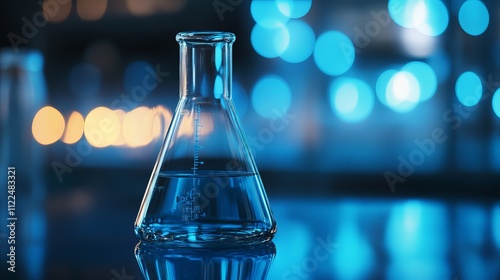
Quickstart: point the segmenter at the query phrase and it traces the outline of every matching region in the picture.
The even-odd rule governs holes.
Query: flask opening
[[[181,32],[177,34],[176,39],[180,44],[184,42],[195,43],[218,43],[222,42],[227,43],[233,43],[237,37],[232,33],[228,32],[216,31],[200,31],[202,32],[196,31],[198,32]]]
[[[232,53],[232,44],[235,40],[234,33],[213,31],[205,31],[201,32],[186,32],[178,33],[176,38],[180,46],[180,97],[198,97],[210,99],[231,98],[232,63],[231,59]]]

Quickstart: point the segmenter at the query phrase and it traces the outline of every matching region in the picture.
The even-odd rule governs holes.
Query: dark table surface
[[[6,229],[1,229],[1,279],[89,279],[124,280],[143,279],[146,272],[151,279],[201,279],[203,273],[219,279],[260,279],[266,274],[268,279],[500,279],[500,201],[491,200],[445,199],[414,199],[335,197],[299,197],[270,194],[270,202],[279,228],[272,244],[226,250],[175,250],[160,248],[141,247],[140,254],[135,255],[134,251],[139,241],[133,231],[133,225],[144,190],[144,186],[134,188],[122,186],[123,179],[115,181],[112,176],[104,179],[94,176],[90,179],[79,178],[61,185],[46,188],[42,199],[19,199],[16,230],[16,273],[7,272]]]

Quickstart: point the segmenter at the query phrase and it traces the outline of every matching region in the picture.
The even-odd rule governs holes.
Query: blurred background
[[[10,166],[16,166],[17,203],[20,274],[21,279],[112,279],[123,268],[140,279],[132,254],[136,241],[131,228],[164,136],[178,101],[178,46],[174,35],[186,30],[220,30],[234,32],[237,38],[233,48],[233,99],[278,222],[277,256],[269,273],[269,279],[287,279],[287,271],[307,259],[319,237],[331,236],[339,246],[330,259],[306,275],[312,279],[499,279],[500,273],[500,76],[499,4],[495,1],[463,0],[334,0],[271,0],[265,1],[221,0],[207,1],[185,0],[51,0],[29,1],[0,2],[1,132],[1,174]],[[9,233],[2,227],[2,258],[6,239]],[[109,127],[115,132],[95,135]],[[2,221],[7,219],[6,209],[2,209]],[[2,190],[2,206],[8,195]],[[102,127],[103,117],[110,122]]]

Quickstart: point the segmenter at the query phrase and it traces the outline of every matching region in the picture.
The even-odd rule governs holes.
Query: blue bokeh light
[[[473,36],[478,36],[485,32],[489,24],[489,13],[487,8],[483,2],[478,0],[467,0],[461,7],[459,11],[458,18],[460,25],[465,32]]]
[[[385,106],[389,106],[386,95],[387,93],[387,88],[391,79],[398,71],[394,69],[388,69],[383,72],[377,79],[375,88],[377,97],[381,103],[385,105]]]
[[[232,99],[239,117],[243,117],[246,113],[248,109],[248,98],[246,90],[236,81],[234,81],[232,85]]]
[[[493,230],[492,228],[493,238],[494,240],[498,249],[500,249],[500,203],[497,203],[494,207],[492,212],[492,220]]]
[[[290,18],[298,18],[302,17],[308,13],[311,7],[312,1],[313,0],[276,0],[278,7],[278,8],[282,14]]]
[[[405,113],[410,111],[414,109],[418,104],[420,100],[420,87],[418,81],[412,73],[405,71],[399,71],[393,76],[391,78],[387,86],[386,93],[386,100],[389,107],[393,110],[399,113]]]
[[[421,0],[389,0],[388,5],[388,10],[390,15],[394,22],[403,27],[410,28],[416,27],[422,23],[425,15],[422,15],[423,11],[421,10],[423,9]]]
[[[423,5],[422,12],[425,16],[424,17],[424,21],[416,27],[418,31],[426,35],[431,36],[439,36],[447,29],[449,21],[449,14],[447,9],[445,5],[442,1],[438,0],[421,0],[420,3],[425,3],[421,5]]]
[[[422,33],[429,36],[437,36],[443,33],[447,28],[449,21],[449,13],[444,3],[439,0],[390,0],[388,3],[388,8],[391,18],[399,25],[406,28],[415,28]]]
[[[90,95],[97,94],[101,86],[101,73],[98,68],[91,64],[86,63],[76,65],[70,72],[69,77],[69,85],[72,92],[78,95],[84,96],[88,97]]]
[[[417,79],[420,89],[420,102],[423,102],[431,98],[436,93],[438,83],[436,74],[432,68],[427,64],[423,62],[418,61],[414,61],[407,64],[402,67],[402,71],[406,71],[412,74]]]
[[[459,102],[465,106],[470,107],[474,106],[478,104],[482,96],[482,86],[481,81],[478,75],[472,72],[468,71],[461,74],[458,78],[456,82],[455,88],[456,96]]]
[[[346,122],[353,123],[357,123],[362,121],[367,118],[372,111],[374,106],[374,98],[372,90],[368,84],[361,80],[353,78],[338,78],[331,84],[329,93],[330,99],[330,103],[335,114],[341,119]]]
[[[497,117],[500,118],[500,89],[497,89],[494,94],[492,98],[492,108]]]
[[[283,25],[278,26],[273,28],[267,28],[260,25],[256,24],[252,30],[251,35],[251,42],[254,49],[258,54],[264,57],[269,58],[274,58],[279,56],[287,49],[290,39],[290,35],[287,28]]]
[[[279,9],[277,1],[261,0],[253,0],[250,7],[250,11],[253,18],[257,23],[263,27],[268,28],[276,28],[282,26],[289,20],[289,17],[284,15]]]
[[[124,86],[126,93],[131,93],[133,89],[139,86],[144,90],[148,90],[143,86],[144,82],[143,80],[147,76],[151,76],[150,70],[149,72],[148,69],[152,69],[154,74],[154,68],[148,63],[144,61],[134,61],[128,65],[125,71],[123,79]],[[150,83],[152,81],[147,81]]]
[[[43,70],[44,60],[43,54],[38,51],[34,50],[29,51],[25,50],[26,55],[25,60],[25,66],[27,70],[35,71],[39,71]]]
[[[298,63],[303,61],[307,59],[312,53],[314,49],[315,43],[315,36],[314,32],[310,26],[306,23],[302,21],[298,20],[291,20],[285,25],[288,31],[289,37],[289,41],[288,46],[280,56],[284,60],[288,62],[294,63]]]
[[[254,110],[261,116],[265,118],[271,118],[276,116],[276,111],[287,113],[292,101],[292,96],[290,88],[287,82],[279,76],[273,75],[267,75],[259,80],[253,88],[251,97]]]
[[[319,69],[326,74],[333,76],[337,76],[346,73],[352,66],[355,59],[355,49],[351,40],[344,33],[337,31],[328,31],[318,37],[314,51],[314,60]]]

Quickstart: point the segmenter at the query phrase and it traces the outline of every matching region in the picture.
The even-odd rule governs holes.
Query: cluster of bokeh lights
[[[251,13],[256,23],[251,34],[251,42],[254,49],[258,54],[266,58],[281,58],[284,62],[295,63],[305,62],[312,54],[315,63],[319,70],[329,76],[342,76],[350,70],[355,62],[356,50],[350,38],[345,34],[336,30],[328,30],[316,37],[310,25],[302,19],[311,9],[312,0],[296,1],[290,0],[259,1],[255,0],[251,4]],[[332,81],[329,90],[330,105],[338,118],[349,123],[361,122],[369,116],[374,107],[374,91],[378,100],[387,107],[398,113],[406,113],[412,111],[417,105],[430,99],[436,94],[441,79],[435,69],[424,61],[413,61],[398,68],[388,69],[379,74],[373,91],[369,84],[362,80],[354,77],[340,77]],[[442,0],[388,0],[388,11],[392,20],[403,28],[416,30],[426,38],[432,38],[442,35],[448,27],[450,19],[449,9]],[[270,107],[282,107],[288,109],[292,101],[292,92],[286,80],[275,75],[267,75],[258,81],[252,92],[252,105],[259,115],[266,118],[272,117]],[[457,17],[460,26],[464,32],[472,36],[479,36],[485,32],[489,24],[489,13],[485,4],[479,0],[464,0],[460,5]],[[457,77],[455,91],[457,100],[466,107],[476,106],[482,98],[482,84],[478,75],[467,70]],[[494,93],[492,103],[493,111],[500,119],[500,93]]]
[[[53,107],[49,106],[45,106],[38,111],[35,116],[32,123],[32,132],[33,136],[37,142],[43,145],[48,145],[56,142],[61,141],[67,144],[73,144],[81,140],[84,136],[88,143],[94,147],[101,148],[112,146],[130,147],[134,148],[148,145],[154,140],[162,138],[172,118],[170,111],[162,106],[158,106],[153,108],[143,107],[138,107],[128,112],[119,109],[113,110],[106,107],[97,107],[90,111],[85,118],[79,112],[75,111],[71,113],[66,121],[60,111]]]
[[[409,112],[415,108],[420,103],[429,100],[436,93],[438,82],[436,74],[432,68],[426,63],[418,61],[414,61],[404,65],[400,70],[392,69],[388,69],[381,74],[377,80],[376,85],[376,94],[380,102],[395,111],[401,113]]]
[[[266,58],[273,58],[280,57],[285,61],[292,63],[298,63],[307,59],[312,53],[314,49],[315,39],[315,34],[311,27],[305,22],[299,19],[308,13],[312,3],[312,0],[294,1],[277,0],[275,1],[252,1],[251,6],[251,13],[256,23],[251,34],[251,39],[252,45],[257,53]]]
[[[413,61],[401,66],[387,69],[380,73],[374,86],[356,77],[344,77],[355,63],[356,50],[351,39],[344,33],[337,30],[327,30],[317,35],[304,18],[312,8],[312,0],[272,0],[266,1],[252,0],[251,13],[255,23],[250,36],[252,46],[259,55],[266,58],[279,58],[287,63],[301,63],[312,57],[317,68],[326,75],[335,77],[328,89],[329,103],[334,114],[342,121],[348,123],[358,123],[367,119],[374,109],[376,100],[396,113],[407,113],[434,96],[442,79],[438,79],[439,70],[422,61]],[[125,147],[142,147],[163,136],[172,116],[168,110],[161,106],[155,108],[139,107],[128,112],[101,107],[95,108],[85,116],[75,110],[65,117],[55,108],[48,106],[39,110],[33,120],[32,127],[33,136],[40,144],[47,145],[60,141],[70,145],[85,138],[94,147],[120,146]],[[255,113],[264,118],[272,118],[279,114],[285,113],[292,107],[293,91],[286,79],[274,74],[268,74],[260,78],[253,87],[249,101],[243,87],[236,81],[233,85],[233,99],[240,116],[245,115],[250,101]],[[444,34],[449,24],[450,15],[446,6],[441,0],[388,0],[388,10],[392,20],[403,28],[414,29],[430,39]],[[459,25],[465,33],[471,36],[478,36],[486,32],[489,25],[489,11],[481,0],[466,0],[461,3],[457,16]],[[100,91],[102,77],[99,69],[92,64],[84,63],[73,68],[69,76],[69,84],[73,93],[81,97],[90,96]],[[469,107],[477,106],[483,97],[483,88],[480,76],[472,71],[465,71],[456,78],[455,87],[456,99],[463,105]],[[129,93],[147,74],[146,69],[153,66],[144,61],[133,61],[124,72],[124,90]],[[491,101],[493,113],[500,118],[500,89],[494,93]],[[103,129],[103,125],[117,127],[115,131],[98,136],[94,132]]]
[[[425,35],[430,36],[439,36],[447,29],[449,22],[449,13],[444,3],[439,0],[389,0],[388,6],[389,13],[394,21],[399,25],[406,28],[413,28]]]
[[[274,58],[279,57],[285,61],[291,63],[299,63],[305,61],[314,53],[314,60],[319,69],[327,75],[336,76],[340,75],[348,71],[351,67],[354,61],[355,55],[355,51],[353,43],[344,33],[333,30],[327,31],[322,34],[316,39],[316,35],[310,25],[306,22],[300,19],[308,13],[312,4],[312,0],[288,0],[262,1],[254,0],[251,4],[251,14],[256,23],[251,33],[251,42],[254,49],[261,56],[268,58]]]
[[[399,25],[406,28],[414,28],[423,34],[430,36],[439,36],[447,29],[450,16],[445,4],[440,0],[389,0],[388,5],[389,12],[393,20]],[[465,0],[460,7],[458,14],[458,19],[460,27],[469,35],[476,36],[483,34],[486,30],[489,24],[489,13],[487,8],[483,2],[479,0]]]
[[[430,99],[436,93],[438,82],[436,74],[432,68],[426,63],[418,61],[414,61],[404,65],[401,69],[389,69],[381,73],[376,81],[375,93],[379,101],[386,106],[396,112],[401,113],[411,112],[417,105]],[[359,79],[341,77],[333,81],[330,87],[330,103],[334,112],[341,120],[351,123],[355,123],[360,122],[367,118],[374,108],[374,102],[373,91],[369,84]]]

